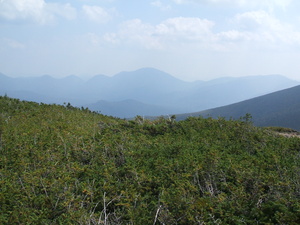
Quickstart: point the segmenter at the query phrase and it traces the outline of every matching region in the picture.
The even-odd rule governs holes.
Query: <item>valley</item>
[[[40,77],[16,78],[11,78],[2,74],[0,77],[0,94],[19,99],[24,100],[54,104],[60,104],[69,103],[77,107],[87,107],[92,110],[107,115],[122,118],[132,118],[138,115],[145,116],[155,116],[179,114],[197,112],[231,104],[299,85],[299,82],[277,75],[253,76],[235,78],[233,77],[225,77],[207,81],[200,81],[188,82],[178,79],[171,75],[154,68],[143,68],[135,71],[121,72],[111,77],[103,75],[97,75],[88,80],[84,80],[75,76],[70,76],[59,79],[46,75]]]

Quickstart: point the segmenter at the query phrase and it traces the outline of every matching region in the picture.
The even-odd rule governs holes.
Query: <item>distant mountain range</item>
[[[0,95],[6,94],[10,97],[39,102],[61,104],[70,102],[72,105],[80,107],[83,106],[95,111],[99,111],[104,114],[124,118],[133,117],[137,115],[148,116],[146,115],[155,116],[170,114],[176,114],[199,111],[226,105],[252,98],[298,85],[300,83],[279,75],[253,76],[236,78],[230,77],[221,78],[208,81],[185,82],[157,69],[149,68],[144,68],[130,72],[122,72],[110,77],[103,75],[98,75],[86,81],[74,76],[69,76],[61,79],[57,79],[47,75],[39,77],[23,78],[11,78],[0,73]]]
[[[137,115],[149,115],[149,112],[151,112],[151,115],[165,115],[169,114],[170,110],[170,109],[166,107],[153,105],[145,104],[135,100],[127,100],[112,102],[114,101],[108,101],[102,100],[93,104],[89,104],[88,107],[90,110],[97,111],[100,109],[102,110],[98,111],[106,115],[112,115],[116,117],[123,118],[131,118]],[[134,112],[139,112],[139,114],[135,114]]]
[[[226,106],[216,108],[194,113],[187,114],[177,115],[177,119],[181,120],[186,118],[190,116],[196,116],[211,117],[215,118],[220,117],[224,117],[228,119],[238,119],[244,116],[248,113],[250,113],[252,117],[253,123],[258,126],[275,126],[286,127],[294,129],[300,131],[300,85],[294,87],[272,93]]]

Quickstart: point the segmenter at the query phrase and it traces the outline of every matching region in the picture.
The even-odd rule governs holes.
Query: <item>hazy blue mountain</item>
[[[269,75],[265,76],[252,76],[236,78],[229,77],[216,79],[202,83],[201,83],[190,90],[189,95],[185,98],[184,102],[190,106],[189,109],[190,112],[194,111],[198,109],[199,110],[211,108],[230,104],[262,95],[280,90],[294,86],[299,83],[290,80],[283,76],[277,75]]]
[[[203,116],[205,117],[210,116],[215,118],[220,117],[238,119],[244,116],[248,113],[252,115],[254,124],[258,126],[276,126],[287,127],[295,129],[300,131],[300,86],[294,87],[272,93],[230,105],[207,110],[195,113],[178,115],[177,118],[180,119],[184,119],[189,116]]]
[[[11,78],[6,76],[2,74],[0,77],[0,93],[5,93],[9,96],[25,100],[48,103],[54,103],[61,104],[64,102],[71,102],[77,105],[86,104],[87,100],[81,97],[76,97],[82,88],[83,80],[75,76],[69,76],[64,78],[58,79],[52,77],[48,75],[46,75],[39,77],[29,77]]]
[[[297,85],[299,83],[278,75],[260,76],[253,76],[238,78],[224,78],[207,81],[185,82],[175,78],[164,72],[149,68],[145,68],[131,72],[123,72],[111,77],[100,76],[101,82],[93,82],[93,89],[88,84],[84,93],[89,96],[96,96],[100,99],[108,101],[121,101],[127,99],[133,99],[145,104],[158,105],[170,108],[169,113],[191,112],[229,104],[258,96]]]
[[[12,98],[17,98],[21,100],[32,101],[37,102],[41,102],[49,104],[56,103],[49,99],[48,97],[41,94],[37,94],[33,92],[27,91],[0,91],[0,95],[2,96],[6,95]]]
[[[152,105],[142,103],[135,100],[129,100],[118,101],[116,102],[111,102],[102,100],[92,104],[85,105],[86,108],[87,106],[90,110],[97,111],[101,108],[100,113],[104,114],[105,115],[109,115],[122,118],[131,118],[137,116],[135,115],[148,116],[157,116],[166,115],[169,113],[170,109],[162,106]]]
[[[168,74],[161,71],[149,68],[144,68],[139,70],[131,72],[123,72],[119,73],[112,77],[98,76],[89,81],[85,83],[84,92],[91,96],[96,96],[100,99],[110,101],[121,101],[127,99],[133,99],[149,104],[160,104],[160,99],[164,96],[170,93],[181,90],[188,83],[175,78]]]
[[[17,78],[10,78],[0,73],[0,93],[7,93],[9,96],[38,102],[43,101],[47,103],[58,103],[69,102],[75,106],[93,106],[94,110],[103,112],[106,110],[113,115],[118,115],[125,118],[130,110],[130,117],[140,114],[150,115],[173,114],[198,111],[230,104],[294,86],[300,83],[279,75],[254,76],[235,78],[229,77],[216,79],[209,81],[204,81],[186,82],[178,79],[165,72],[152,68],[143,68],[138,70],[129,72],[122,72],[110,77],[103,75],[98,75],[86,81],[74,76],[69,76],[61,79],[57,79],[47,75],[39,77]],[[125,103],[128,99],[135,100],[127,105]],[[148,113],[144,113],[143,108],[147,108]],[[105,102],[107,104],[99,104],[99,101]]]

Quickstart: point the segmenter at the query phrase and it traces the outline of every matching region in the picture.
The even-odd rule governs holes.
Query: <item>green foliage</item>
[[[297,134],[299,133],[295,130],[290,128],[280,127],[266,127],[266,129],[277,132],[282,133],[297,133]]]
[[[268,129],[262,129],[253,126],[248,115],[240,121],[208,118],[189,118],[183,121],[176,122],[174,117],[168,118],[160,118],[154,121],[147,120],[139,116],[130,121],[103,116],[83,108],[79,109],[68,104],[64,106],[40,104],[21,101],[0,96],[0,220],[0,224],[243,224],[300,224],[300,162],[299,158],[300,138],[287,138],[276,135]]]

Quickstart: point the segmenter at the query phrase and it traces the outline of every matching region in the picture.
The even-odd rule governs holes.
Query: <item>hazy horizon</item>
[[[194,82],[199,81],[207,82],[219,79],[236,78],[258,77],[260,76],[264,77],[273,76],[279,76],[284,77],[291,80],[292,81],[300,82],[300,77],[295,79],[289,77],[281,74],[257,74],[241,76],[222,76],[210,78],[199,80],[184,80],[184,78],[173,76],[175,75],[165,72],[167,71],[160,70],[156,68],[150,67],[142,67],[144,68],[139,68],[135,70],[127,71],[120,71],[114,74],[110,75],[104,74],[100,74],[100,73],[88,76],[84,75],[80,76],[81,75],[71,74],[64,76],[56,76],[49,74],[43,74],[29,75],[25,76],[21,74],[22,75],[16,75],[14,76],[0,72],[0,74],[2,74],[8,77],[13,78],[37,78],[45,76],[49,76],[54,79],[62,79],[70,77],[76,77],[80,79],[84,82],[94,78],[98,76],[105,76],[109,78],[111,78],[119,74],[124,73],[130,73],[141,70],[147,69],[160,71],[169,75],[179,80],[190,83],[190,82]]]
[[[90,78],[98,74],[112,76],[123,71],[132,71],[146,67],[156,68],[184,81],[209,80],[221,77],[238,77],[245,76],[279,74],[294,80],[300,80],[298,72],[300,68],[298,61],[300,54],[300,17],[298,13],[300,6],[300,2],[295,0],[255,0],[251,1],[237,0],[154,0],[144,1],[132,0],[128,1],[114,0],[62,0],[1,0],[0,5],[0,72],[11,77],[41,76],[45,74],[58,78],[74,75],[84,79]]]

